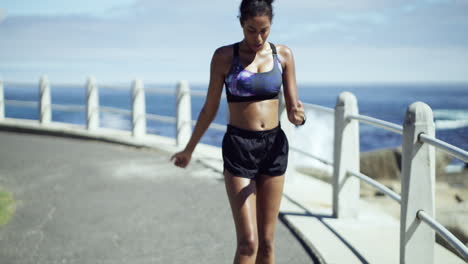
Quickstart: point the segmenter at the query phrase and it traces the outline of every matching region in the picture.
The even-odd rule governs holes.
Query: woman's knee
[[[249,236],[251,237],[240,238],[237,244],[237,248],[238,252],[240,255],[251,256],[255,255],[258,249],[258,243],[257,239],[253,236]]]
[[[258,253],[261,255],[266,256],[272,255],[274,250],[274,239],[272,238],[266,237],[268,238],[261,238],[259,241]]]

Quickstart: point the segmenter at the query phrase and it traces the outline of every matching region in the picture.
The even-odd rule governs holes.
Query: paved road
[[[16,203],[16,213],[8,224],[0,228],[0,264],[55,263],[208,263],[231,263],[235,245],[235,235],[229,207],[221,175],[193,161],[186,170],[177,168],[168,162],[168,153],[152,150],[135,148],[101,142],[6,132],[0,132],[0,187],[12,192]],[[280,222],[276,234],[277,263],[312,263],[311,259],[287,229]]]

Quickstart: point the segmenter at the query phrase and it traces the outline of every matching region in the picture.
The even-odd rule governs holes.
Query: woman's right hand
[[[170,160],[172,162],[175,158],[175,160],[174,164],[179,167],[184,168],[188,165],[191,159],[192,154],[190,151],[184,150],[182,151],[177,153],[172,156]]]

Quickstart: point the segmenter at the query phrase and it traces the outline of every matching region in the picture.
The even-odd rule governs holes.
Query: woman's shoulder
[[[218,69],[216,70],[224,75],[226,75],[231,67],[231,64],[233,60],[234,55],[233,54],[233,48],[234,44],[229,44],[231,45],[227,45],[219,47],[215,50],[213,55],[211,65],[212,63],[212,68]]]
[[[276,48],[277,52],[277,53],[279,56],[280,61],[285,62],[291,61],[293,56],[292,51],[288,46],[281,44],[274,44]]]
[[[228,57],[232,57],[233,55],[233,51],[235,43],[234,43],[232,44],[231,44],[219,47],[215,50],[214,54],[215,56]]]
[[[228,45],[222,46],[217,48],[214,52],[213,56],[213,60],[219,62],[217,63],[226,64],[230,64],[233,58],[233,48],[234,44],[230,44]]]
[[[292,55],[292,51],[288,46],[281,44],[275,44],[276,50],[277,48],[277,53],[284,57],[288,57]]]

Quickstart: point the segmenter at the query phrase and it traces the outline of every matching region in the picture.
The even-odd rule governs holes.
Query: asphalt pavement
[[[235,236],[234,227],[222,177],[219,173],[200,163],[193,162],[185,169],[178,168],[169,163],[169,153],[152,149],[130,147],[97,141],[0,131],[0,187],[12,193],[16,204],[16,211],[9,223],[0,227],[0,264],[55,263],[199,263],[232,263],[235,247]],[[282,223],[278,222],[276,237],[276,263],[314,263],[299,242]]]

